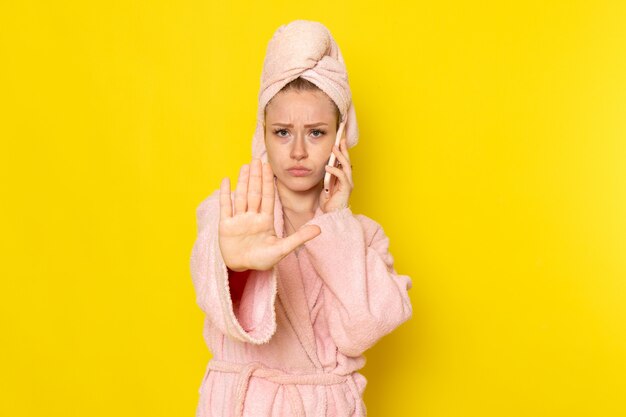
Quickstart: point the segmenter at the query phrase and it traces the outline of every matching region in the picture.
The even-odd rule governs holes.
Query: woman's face
[[[325,173],[325,166],[331,154],[336,134],[338,120],[335,105],[325,93],[319,90],[309,91],[289,90],[276,94],[266,107],[265,120],[265,143],[268,155],[268,160],[278,181],[293,191],[306,191],[320,185]],[[288,170],[296,166],[303,167],[308,171],[298,173]]]

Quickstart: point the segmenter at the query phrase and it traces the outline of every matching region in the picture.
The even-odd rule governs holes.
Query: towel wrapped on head
[[[268,162],[264,138],[264,126],[265,108],[269,101],[288,83],[299,77],[312,82],[330,97],[338,107],[341,114],[341,122],[345,122],[344,132],[349,149],[358,143],[358,129],[346,67],[340,49],[327,28],[319,22],[303,20],[295,20],[278,28],[269,42],[265,58],[261,79],[256,128],[253,138],[252,149],[252,157]]]

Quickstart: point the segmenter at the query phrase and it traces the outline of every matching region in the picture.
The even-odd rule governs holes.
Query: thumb
[[[306,225],[302,227],[293,235],[299,235],[302,237],[302,241],[300,244],[304,243],[316,237],[320,234],[321,234],[321,229],[319,226],[315,225]]]
[[[287,237],[282,239],[283,249],[284,253],[288,253],[292,251],[297,247],[321,234],[321,228],[316,225],[305,225],[292,234]]]

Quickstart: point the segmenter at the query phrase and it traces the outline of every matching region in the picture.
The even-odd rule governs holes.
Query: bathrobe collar
[[[284,309],[304,350],[315,368],[321,369],[322,365],[318,357],[313,327],[302,277],[301,263],[293,250],[277,264],[277,270],[278,298]],[[283,210],[276,186],[275,189],[274,224],[277,236],[282,238],[284,229]],[[314,218],[324,214],[318,205]],[[298,256],[306,256],[305,250],[301,250]]]

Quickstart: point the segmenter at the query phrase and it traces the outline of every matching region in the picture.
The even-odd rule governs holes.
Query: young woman
[[[321,23],[299,20],[280,27],[270,42],[264,67],[252,161],[242,166],[233,196],[229,178],[223,178],[220,188],[198,206],[198,236],[191,255],[191,270],[198,303],[206,315],[203,335],[213,355],[201,383],[197,417],[220,416],[366,416],[366,408],[362,398],[367,380],[358,370],[365,365],[364,352],[412,316],[412,307],[407,291],[413,285],[409,276],[396,274],[389,248],[389,240],[379,224],[365,215],[353,215],[348,202],[354,185],[348,147],[357,143],[356,120],[342,57],[330,33]],[[339,147],[334,146],[337,129],[342,122],[347,129]],[[333,176],[329,193],[322,188],[326,171]],[[340,163],[334,168],[326,165],[332,152]]]

